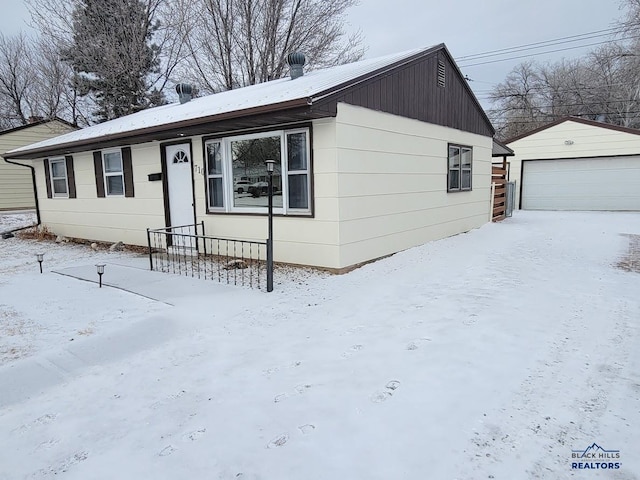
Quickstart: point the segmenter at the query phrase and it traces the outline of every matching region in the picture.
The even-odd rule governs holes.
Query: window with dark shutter
[[[104,151],[98,151],[93,153],[97,193],[98,197],[121,196],[130,197],[134,197],[134,186],[131,147],[122,147],[124,148]]]

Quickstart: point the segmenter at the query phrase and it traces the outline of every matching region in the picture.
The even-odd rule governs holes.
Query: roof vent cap
[[[305,65],[306,61],[305,55],[299,52],[292,52],[287,57],[287,62],[290,67],[290,71],[291,79],[295,79],[300,77],[304,75],[303,66]]]
[[[189,102],[192,98],[192,93],[193,89],[191,84],[181,83],[176,85],[176,91],[178,95],[180,103],[183,104]]]

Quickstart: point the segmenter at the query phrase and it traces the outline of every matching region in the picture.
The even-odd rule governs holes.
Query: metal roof
[[[183,104],[175,103],[152,108],[19,148],[7,152],[6,157],[11,159],[11,154],[22,156],[32,153],[94,143],[104,138],[129,137],[154,129],[169,129],[179,127],[181,123],[203,121],[215,121],[215,117],[235,112],[248,114],[259,107],[287,108],[297,106],[312,105],[314,101],[339,90],[343,85],[366,79],[372,74],[384,73],[385,67],[395,67],[404,60],[409,60],[440,47],[427,47],[309,72],[294,80],[289,77],[197,98]]]

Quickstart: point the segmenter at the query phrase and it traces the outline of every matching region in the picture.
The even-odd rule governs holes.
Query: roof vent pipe
[[[183,104],[189,102],[192,98],[192,85],[188,84],[181,83],[176,85],[176,91],[178,95],[180,103]]]
[[[290,71],[291,79],[293,80],[300,77],[304,75],[303,66],[305,65],[306,61],[304,54],[297,52],[292,52],[287,57],[287,62],[290,67]]]

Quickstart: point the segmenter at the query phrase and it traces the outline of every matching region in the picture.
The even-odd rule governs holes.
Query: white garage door
[[[522,208],[536,210],[640,210],[640,156],[629,156],[625,157],[611,157],[523,161],[522,192]]]

